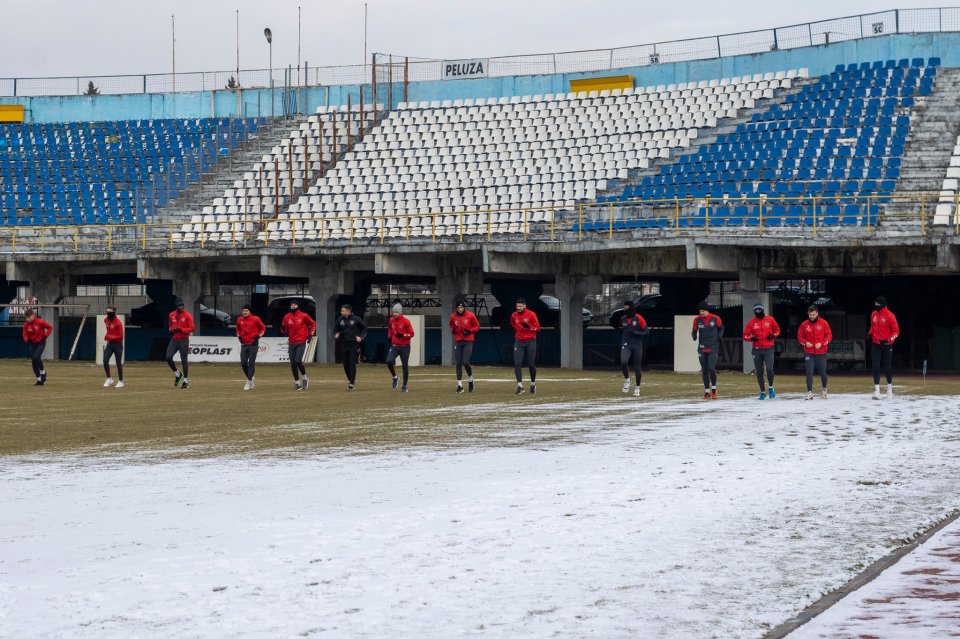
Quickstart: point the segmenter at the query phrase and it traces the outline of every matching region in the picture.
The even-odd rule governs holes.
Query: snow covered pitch
[[[109,446],[6,455],[0,468],[0,635],[15,637],[258,637],[262,636],[435,637],[468,636],[759,637],[959,505],[956,396],[900,396],[889,402],[872,402],[866,393],[808,402],[785,390],[776,401],[758,402],[751,396],[717,401],[624,398],[603,372],[612,392],[595,399],[552,401],[548,395],[535,403],[508,401],[509,383],[464,405],[447,400],[404,411],[364,429],[417,430],[430,423],[434,438],[414,444],[361,438],[353,445],[298,446],[255,452],[194,453],[189,438],[178,439],[182,454],[172,455],[160,432],[140,446]],[[299,433],[325,428],[307,419],[277,427]],[[423,375],[411,385],[434,383]]]

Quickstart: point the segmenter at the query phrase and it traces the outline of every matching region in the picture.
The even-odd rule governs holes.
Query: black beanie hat
[[[878,296],[875,300],[875,304],[881,307],[885,307],[887,303],[885,297],[883,296]]]
[[[622,304],[625,308],[632,309],[634,306],[634,302],[630,300],[624,300]]]
[[[174,304],[175,307],[184,305],[184,303],[182,299],[178,297],[178,298],[175,299]]]
[[[698,311],[709,311],[709,305],[707,301],[703,299],[698,305]]]

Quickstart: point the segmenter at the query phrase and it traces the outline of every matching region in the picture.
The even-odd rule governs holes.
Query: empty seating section
[[[300,211],[299,203],[290,204],[338,157],[342,156],[373,124],[375,115],[371,106],[353,106],[349,112],[346,107],[321,107],[258,162],[209,206],[204,207],[202,213],[192,216],[191,221],[183,225],[173,239],[179,242],[233,241],[257,230],[262,219],[275,217],[279,212],[290,210],[292,216]]]
[[[882,205],[889,201],[896,188],[914,104],[931,94],[939,59],[877,62],[842,66],[786,97],[785,101],[756,114],[734,131],[663,168],[657,175],[643,177],[638,185],[624,189],[622,195],[597,198],[602,202],[655,201],[677,202],[682,212],[675,221],[669,214],[657,219],[617,219],[620,228],[690,226],[730,227],[819,225],[824,226],[862,226],[875,224]],[[605,229],[610,220],[587,223]],[[652,207],[638,206],[639,213]],[[960,175],[960,160],[956,172]]]
[[[216,161],[218,154],[225,154],[257,129],[262,120],[218,118],[214,119],[177,119],[86,123],[30,124],[0,124],[0,225],[40,225],[130,223],[166,203]]]
[[[937,205],[934,220],[934,225],[960,224],[960,208],[958,204],[960,200],[960,136],[956,142],[939,197],[939,201]]]
[[[593,200],[610,180],[626,178],[632,170],[648,167],[651,160],[667,157],[675,150],[688,147],[701,131],[754,106],[756,100],[773,97],[775,89],[790,86],[798,73],[769,75],[635,89],[401,104],[335,168],[323,175],[291,208],[269,224],[263,236],[267,241],[277,240],[355,237],[398,237],[521,232],[527,225],[544,223],[557,211],[571,208],[578,201]]]

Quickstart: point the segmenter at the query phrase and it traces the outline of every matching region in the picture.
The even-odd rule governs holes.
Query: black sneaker
[[[530,386],[530,393],[532,394],[536,394],[536,385],[535,383],[531,383]]]
[[[34,385],[36,386],[40,386],[44,385],[44,381],[41,380],[43,379],[37,379],[37,380]]]
[[[474,382],[472,381],[468,381],[468,390],[469,392],[473,392],[474,390]]]
[[[515,393],[515,394],[519,395],[524,393],[525,391],[523,387],[521,386],[517,386]]]
[[[183,389],[188,389],[189,386],[188,381],[185,380],[181,382],[180,388]]]
[[[309,386],[309,380],[308,378],[304,376],[301,380],[301,390],[306,390]]]
[[[462,385],[458,384],[456,388],[456,393],[463,393],[464,391],[464,389]]]
[[[347,390],[350,391],[354,390],[355,386],[353,383],[348,383],[348,385]]]
[[[182,373],[177,372],[175,375],[174,384],[175,388],[181,384],[183,377]]]
[[[46,372],[42,372],[40,377],[42,382],[45,383],[47,379],[47,374]]]

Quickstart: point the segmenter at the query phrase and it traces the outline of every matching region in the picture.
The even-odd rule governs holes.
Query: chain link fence
[[[616,48],[489,58],[488,77],[585,72],[717,58],[812,46],[900,33],[960,32],[960,7],[891,10],[763,30]],[[369,84],[374,74],[371,65],[327,66],[306,66],[264,69],[161,74],[33,78],[0,78],[0,96],[59,96],[84,95],[92,86],[102,94],[125,94],[212,91],[237,88],[231,80],[244,89],[279,87]],[[403,82],[405,72],[408,81],[430,81],[443,79],[443,60],[408,59],[400,55],[376,54],[377,82]]]

